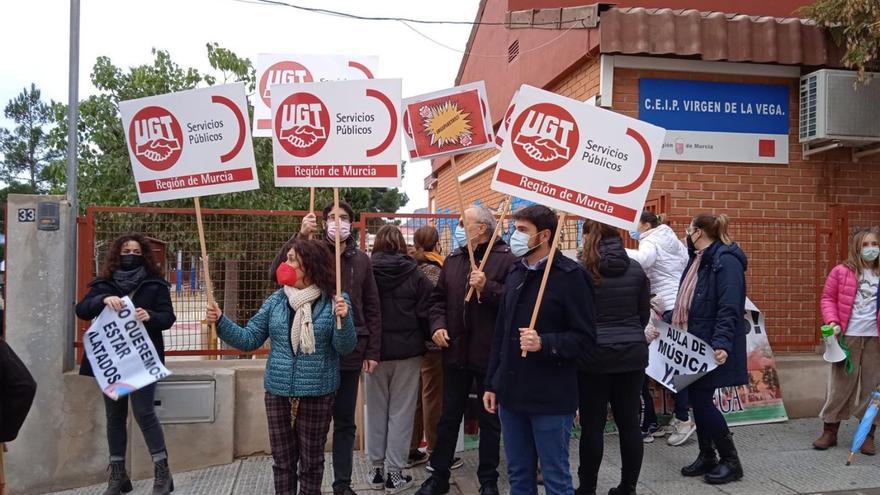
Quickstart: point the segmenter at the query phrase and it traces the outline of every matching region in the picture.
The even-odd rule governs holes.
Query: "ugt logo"
[[[271,108],[271,93],[270,89],[271,85],[282,84],[289,84],[313,82],[313,77],[309,70],[304,66],[294,61],[282,61],[274,64],[265,71],[259,82],[259,94],[266,106]]]
[[[579,132],[574,119],[568,111],[558,105],[547,103],[540,103],[532,106],[523,111],[516,120],[511,130],[514,137],[513,148],[518,159],[527,166],[538,171],[551,171],[561,168],[570,161],[579,142]]]
[[[183,134],[179,123],[172,113],[166,109],[158,106],[148,106],[138,111],[131,121],[129,131],[129,145],[140,163],[147,168],[154,171],[163,171],[172,167],[179,160],[182,150]]]
[[[291,155],[302,158],[314,155],[326,144],[330,127],[329,115],[326,107],[320,99],[309,93],[294,93],[286,98],[277,109],[274,118],[274,126],[276,137],[283,148]]]

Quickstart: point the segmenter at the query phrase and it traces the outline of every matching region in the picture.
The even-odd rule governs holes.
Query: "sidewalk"
[[[810,444],[821,431],[821,422],[816,419],[790,421],[785,423],[734,428],[736,442],[746,473],[744,480],[719,487],[709,486],[697,479],[685,479],[677,471],[696,457],[696,441],[692,440],[683,447],[668,447],[663,438],[646,445],[639,493],[647,495],[698,495],[707,494],[766,495],[812,494],[825,493],[880,495],[880,457],[857,456],[853,466],[844,466],[855,427],[854,420],[841,427],[840,446],[825,452],[814,451]],[[175,473],[176,495],[268,495],[273,493],[271,457],[254,457],[238,460],[233,464],[183,473]],[[604,495],[619,479],[619,453],[617,436],[606,436],[605,457],[600,475],[598,493]],[[475,476],[477,451],[464,452],[465,466],[454,472],[455,485],[450,493],[456,495],[477,495],[478,488]],[[364,480],[365,462],[356,462],[355,488],[359,495],[377,495],[384,492],[367,490]],[[55,493],[55,495],[101,495],[104,485]],[[152,480],[136,481],[134,495],[149,495]],[[332,493],[330,486],[332,475],[328,456],[324,493]],[[419,482],[427,477],[424,467],[417,467],[410,472]],[[574,441],[571,447],[573,473],[577,468],[577,445]],[[501,493],[509,493],[506,476],[502,474]],[[415,488],[404,493],[414,493]]]

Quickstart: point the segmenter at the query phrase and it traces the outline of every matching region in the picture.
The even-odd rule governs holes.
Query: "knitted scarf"
[[[702,257],[705,250],[696,253],[696,255],[681,284],[676,301],[673,312],[672,320],[673,326],[686,331],[689,313],[698,279],[698,273],[700,266]]]
[[[322,293],[320,288],[315,285],[312,285],[303,289],[298,289],[288,286],[284,286],[284,291],[291,307],[296,312],[291,326],[290,335],[291,345],[294,353],[301,349],[302,353],[307,354],[311,354],[315,352],[315,337],[312,322],[312,303],[320,297]]]

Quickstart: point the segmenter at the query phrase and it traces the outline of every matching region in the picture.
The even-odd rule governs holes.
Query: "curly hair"
[[[120,236],[113,241],[110,246],[101,272],[100,277],[107,279],[112,279],[113,273],[119,270],[121,262],[120,258],[122,249],[125,244],[130,241],[137,242],[140,246],[144,260],[144,267],[149,276],[162,279],[164,276],[164,272],[162,264],[156,261],[154,256],[152,243],[142,234],[132,233],[127,233]]]
[[[269,277],[271,281],[277,284],[276,271],[280,264],[286,261],[290,250],[293,249],[301,263],[301,268],[305,275],[319,288],[329,296],[335,295],[335,276],[332,255],[325,242],[317,240],[308,240],[296,237],[287,241],[280,249],[272,263],[269,272]]]
[[[582,264],[593,277],[594,282],[598,283],[601,277],[599,270],[601,259],[599,251],[599,245],[602,239],[615,236],[620,237],[620,233],[615,227],[599,222],[589,220],[584,223],[582,228],[583,240]]]

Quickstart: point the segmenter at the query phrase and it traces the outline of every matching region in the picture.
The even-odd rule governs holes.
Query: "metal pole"
[[[77,227],[76,223],[78,211],[77,194],[77,171],[78,131],[77,126],[79,114],[78,106],[79,48],[80,16],[80,0],[70,0],[69,75],[68,120],[67,165],[67,198],[70,205],[68,232],[69,245],[67,251],[68,256],[67,261],[68,273],[65,300],[67,323],[65,330],[66,347],[63,363],[64,370],[71,370],[75,366],[73,345],[76,335],[76,320],[74,310],[77,287]]]

